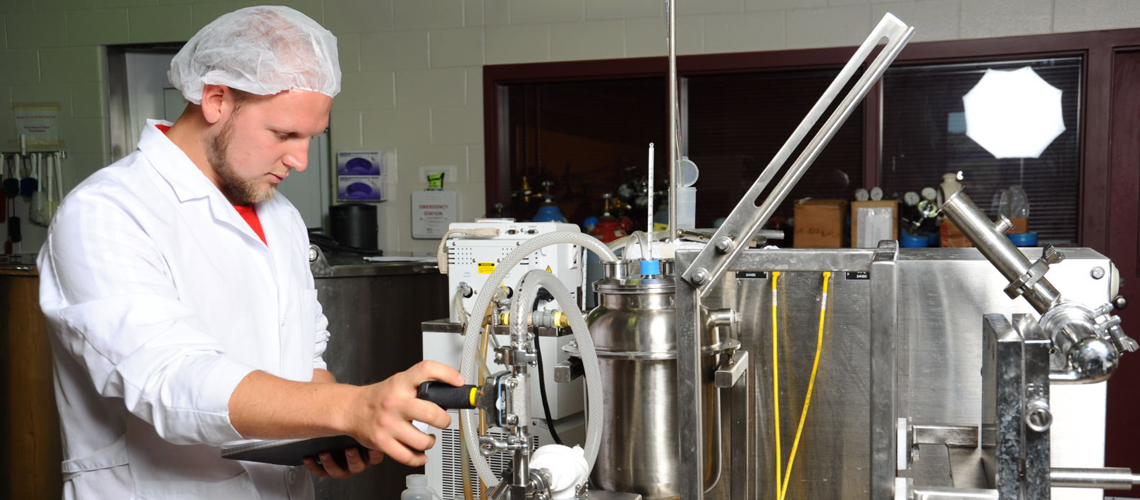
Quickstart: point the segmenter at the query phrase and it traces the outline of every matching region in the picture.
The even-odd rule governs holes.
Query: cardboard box
[[[1014,227],[1007,233],[1025,233],[1029,232],[1027,225],[1027,218],[1009,218]]]
[[[944,218],[940,226],[941,246],[945,248],[957,247],[966,248],[974,246],[969,240],[956,226],[949,218]]]
[[[844,246],[845,226],[847,215],[847,204],[846,200],[830,199],[808,199],[796,201],[794,208],[795,227],[794,232],[794,248],[840,248]]]
[[[881,200],[877,201],[856,201],[851,203],[851,248],[876,248],[880,240],[899,240],[898,224],[899,216],[899,200]]]

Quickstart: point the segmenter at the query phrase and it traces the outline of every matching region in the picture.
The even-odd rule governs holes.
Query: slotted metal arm
[[[893,15],[887,13],[830,85],[740,201],[714,236],[711,245],[707,245],[681,277],[697,287],[702,297],[709,291],[709,284],[717,281],[751,239],[755,232],[764,226],[780,204],[876,82],[905,46],[914,30]],[[757,206],[756,201],[772,179],[862,64],[884,37],[888,41],[882,50],[828,118],[762,204]]]

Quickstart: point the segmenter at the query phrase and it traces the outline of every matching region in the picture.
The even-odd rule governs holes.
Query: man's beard
[[[270,200],[276,193],[276,189],[273,185],[264,191],[259,189],[260,179],[244,179],[239,176],[228,161],[227,157],[229,143],[232,137],[232,121],[228,121],[219,132],[209,139],[207,150],[207,158],[218,177],[220,184],[219,189],[233,205],[251,205]]]

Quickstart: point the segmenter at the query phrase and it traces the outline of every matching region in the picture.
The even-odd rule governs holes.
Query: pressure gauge
[[[909,191],[904,194],[903,199],[907,206],[914,206],[918,204],[921,199],[918,193],[911,191]]]
[[[875,201],[879,201],[883,199],[883,190],[879,187],[875,186],[870,191],[870,196],[871,200]]]
[[[864,188],[858,188],[855,192],[855,199],[860,202],[868,200],[870,196],[868,190]]]
[[[930,201],[935,201],[938,195],[937,191],[931,187],[924,187],[921,192],[923,198]]]

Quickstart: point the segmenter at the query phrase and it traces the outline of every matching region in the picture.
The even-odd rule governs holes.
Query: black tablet
[[[342,435],[336,436],[306,439],[276,440],[252,440],[227,443],[221,447],[221,456],[227,459],[293,466],[303,465],[303,458],[309,457],[319,463],[319,455],[326,452],[331,453],[336,463],[343,468],[347,468],[346,449],[357,448],[363,460],[367,460],[368,454],[367,449],[351,436]]]

